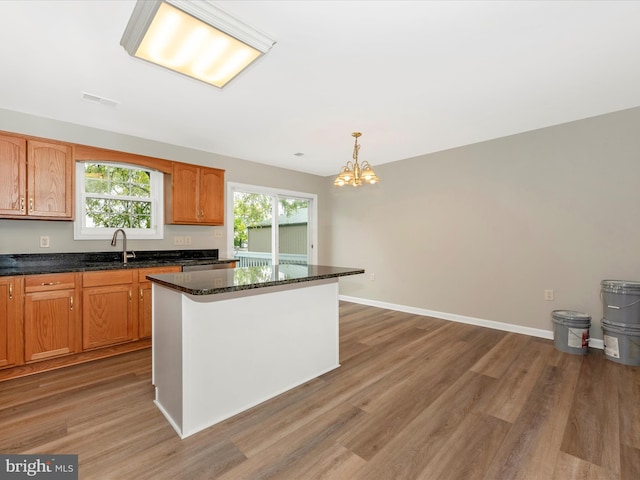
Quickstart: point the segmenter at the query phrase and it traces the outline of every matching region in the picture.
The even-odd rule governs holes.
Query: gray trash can
[[[603,316],[606,321],[624,324],[631,324],[640,326],[640,282],[635,281],[617,280],[603,280],[601,283],[601,292],[603,307]]]
[[[567,310],[556,310],[552,312],[552,321],[554,325],[554,343],[556,348],[561,351],[567,353],[584,355],[588,353],[589,333],[592,318],[584,313]]]
[[[626,365],[640,366],[640,325],[616,323],[603,319],[602,322],[604,345],[604,351],[606,358],[615,362]]]

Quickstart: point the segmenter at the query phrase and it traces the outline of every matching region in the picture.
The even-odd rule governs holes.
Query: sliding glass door
[[[288,197],[280,197],[278,200],[278,237],[278,255],[280,264],[305,264],[309,263],[309,218],[309,200]]]
[[[239,259],[238,266],[251,266],[281,264],[302,264],[315,263],[317,256],[315,252],[316,222],[316,195],[275,190],[261,187],[228,183],[229,203],[232,208],[227,218],[233,218],[233,232],[228,232],[233,242],[232,249],[234,257]]]

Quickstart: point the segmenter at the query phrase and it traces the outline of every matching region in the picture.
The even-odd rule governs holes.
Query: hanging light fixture
[[[359,132],[355,132],[351,134],[355,138],[355,142],[353,156],[354,162],[348,161],[346,165],[341,170],[334,182],[334,186],[339,186],[350,185],[357,187],[365,183],[374,184],[379,182],[379,179],[367,161],[363,161],[361,165],[358,162],[358,154],[360,147],[358,144],[358,138],[363,134]]]

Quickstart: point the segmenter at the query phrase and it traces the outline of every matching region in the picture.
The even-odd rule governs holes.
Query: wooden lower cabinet
[[[138,330],[135,315],[137,311],[137,298],[134,294],[134,270],[111,270],[109,271],[83,273],[82,307],[83,349],[87,350],[132,341],[138,338]]]
[[[151,338],[152,334],[152,291],[151,282],[148,282],[139,284],[139,338]]]
[[[0,277],[0,368],[22,364],[22,345],[23,341],[22,328],[22,288],[23,282],[22,277]]]
[[[78,299],[79,283],[79,276],[74,273],[35,275],[25,277],[24,314],[24,359],[27,363],[75,353],[81,351],[80,334],[81,325],[79,316],[80,308]]]
[[[152,334],[152,293],[151,282],[146,279],[147,275],[166,273],[174,273],[182,271],[178,265],[174,267],[159,267],[140,269],[138,271],[138,316],[139,338],[151,338]]]
[[[151,282],[146,279],[146,275],[181,272],[181,266],[164,266],[148,268],[97,271],[80,273],[71,272],[51,274],[23,275],[0,277],[0,381],[150,347],[152,331],[152,313]]]

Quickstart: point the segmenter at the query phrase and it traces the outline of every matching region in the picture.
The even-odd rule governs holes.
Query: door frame
[[[308,264],[317,264],[318,258],[317,247],[318,235],[317,226],[318,222],[317,207],[317,194],[280,189],[255,185],[232,182],[227,182],[226,202],[227,246],[228,257],[232,258],[234,250],[233,246],[234,232],[234,192],[238,191],[273,196],[277,199],[281,198],[291,198],[305,200],[309,201],[308,212],[308,237],[307,242]],[[274,263],[277,263],[278,257],[278,228],[272,228],[272,254],[274,259]],[[275,212],[272,219],[277,220],[277,212]]]

